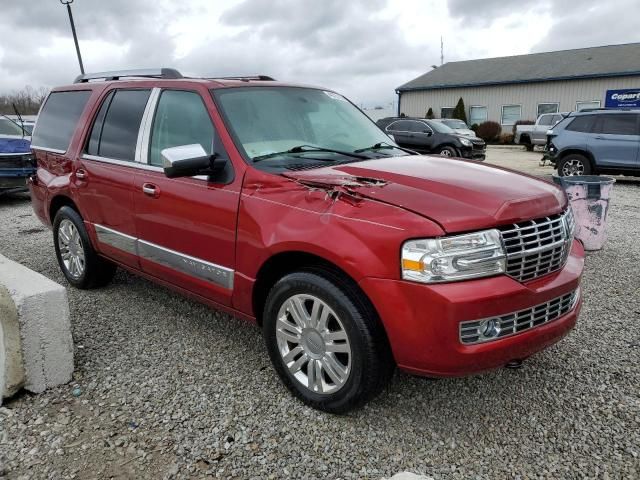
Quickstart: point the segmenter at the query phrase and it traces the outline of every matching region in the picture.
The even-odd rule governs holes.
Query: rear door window
[[[596,124],[595,133],[618,135],[638,135],[637,115],[631,114],[607,114],[598,116],[598,120]]]
[[[411,122],[405,120],[401,120],[393,123],[387,128],[389,131],[404,132],[410,132]]]
[[[33,148],[41,148],[60,152],[64,152],[68,149],[71,138],[81,115],[91,94],[89,90],[78,90],[62,92],[52,92],[48,97],[37,120],[37,126],[33,132],[32,143]]]
[[[87,153],[98,156],[118,160],[131,161],[135,160],[136,145],[141,122],[151,90],[117,90],[106,97],[94,122],[87,147]]]

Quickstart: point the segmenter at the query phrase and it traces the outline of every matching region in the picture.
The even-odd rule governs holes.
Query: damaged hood
[[[561,212],[566,206],[565,194],[554,184],[498,167],[467,161],[429,156],[405,156],[375,159],[354,163],[298,172],[288,172],[284,176],[311,187],[346,193],[351,196],[372,199],[406,209],[436,222],[448,233],[476,230],[545,216]]]

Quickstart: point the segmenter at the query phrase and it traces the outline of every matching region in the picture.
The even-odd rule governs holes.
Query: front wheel
[[[592,171],[591,165],[589,161],[585,156],[578,154],[570,154],[563,158],[558,163],[558,175],[563,176],[590,175]]]
[[[274,367],[282,380],[291,392],[307,404],[317,409],[333,413],[343,413],[364,403],[375,396],[388,382],[393,372],[394,366],[386,338],[375,314],[361,294],[337,276],[327,272],[297,272],[285,276],[274,285],[267,298],[264,313],[263,331],[267,348]]]
[[[454,147],[449,146],[445,146],[440,148],[438,152],[440,156],[451,157],[459,157],[458,153]]]

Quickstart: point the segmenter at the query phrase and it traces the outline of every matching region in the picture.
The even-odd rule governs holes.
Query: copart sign
[[[605,100],[605,107],[608,108],[635,107],[640,107],[640,87],[635,89],[607,90]]]

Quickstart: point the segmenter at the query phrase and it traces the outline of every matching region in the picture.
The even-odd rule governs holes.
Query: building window
[[[442,107],[441,109],[441,113],[440,118],[453,118],[453,115],[454,107]]]
[[[517,121],[521,119],[521,105],[502,105],[501,125],[514,125]]]
[[[469,119],[470,125],[476,124],[480,124],[486,121],[488,116],[487,111],[487,106],[470,106]]]
[[[576,111],[580,111],[585,109],[589,109],[600,108],[601,104],[602,103],[598,100],[593,100],[595,101],[580,101],[576,102]]]
[[[554,113],[558,113],[559,111],[559,103],[555,103],[551,102],[549,103],[539,103],[537,106],[537,117],[538,117],[543,114]]]

